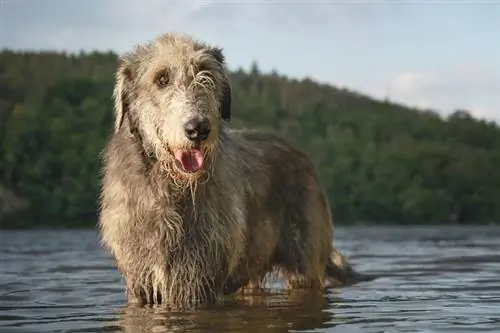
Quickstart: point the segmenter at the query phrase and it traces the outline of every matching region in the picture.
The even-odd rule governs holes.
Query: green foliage
[[[445,120],[432,111],[415,110],[385,101],[378,101],[354,92],[316,83],[307,79],[301,81],[283,77],[274,72],[264,75],[254,62],[249,72],[240,70],[230,73],[233,90],[233,126],[238,127],[260,127],[280,134],[307,152],[317,166],[320,179],[331,202],[335,220],[343,222],[446,223],[482,223],[500,220],[500,174],[497,170],[500,163],[500,129],[495,124],[474,119],[465,110],[459,110]],[[78,54],[14,52],[5,50],[0,55],[0,227],[56,226],[91,226],[95,225],[100,179],[100,154],[112,125],[112,88],[117,59],[113,53]],[[15,210],[8,211],[7,195],[1,196],[5,193],[14,193],[24,204]]]

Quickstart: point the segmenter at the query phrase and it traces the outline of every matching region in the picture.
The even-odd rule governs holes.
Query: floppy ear
[[[220,114],[222,119],[228,122],[230,122],[231,118],[231,108],[232,104],[231,93],[231,87],[228,81],[225,81],[220,110]]]
[[[227,74],[224,74],[222,99],[220,103],[220,115],[222,119],[228,122],[231,120],[231,114],[232,100],[231,95],[232,93],[230,84],[228,80]],[[225,57],[221,48],[214,47],[209,49],[209,52],[214,58],[221,66],[225,72]]]
[[[131,72],[130,68],[126,65],[122,64],[117,71],[116,76],[115,86],[113,92],[114,103],[115,121],[114,125],[115,133],[118,133],[122,125],[125,114],[128,110],[127,92],[128,86],[128,80],[130,80]]]

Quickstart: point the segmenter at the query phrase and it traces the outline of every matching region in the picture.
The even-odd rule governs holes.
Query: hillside
[[[305,150],[317,165],[323,185],[332,203],[335,220],[347,223],[366,221],[373,223],[482,223],[500,220],[500,171],[500,128],[494,124],[473,119],[466,111],[458,111],[445,120],[433,112],[411,109],[404,106],[376,100],[360,94],[307,80],[293,80],[274,73],[262,74],[255,65],[249,72],[241,71],[230,73],[233,90],[233,126],[260,127],[277,132]],[[9,209],[8,202],[0,202],[0,227],[61,226],[95,226],[99,181],[99,155],[111,127],[113,77],[117,59],[113,53],[94,53],[74,55],[47,52],[39,53],[2,51],[0,55],[0,186],[13,202],[24,202]]]

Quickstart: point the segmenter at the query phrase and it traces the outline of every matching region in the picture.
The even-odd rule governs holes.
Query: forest
[[[416,109],[386,100],[378,100],[353,91],[304,79],[292,79],[276,72],[262,73],[254,62],[247,70],[241,69],[230,72],[233,95],[232,126],[262,128],[279,134],[304,150],[315,163],[323,187],[330,201],[336,223],[395,224],[470,224],[500,222],[500,127],[495,123],[473,118],[466,110],[457,110],[446,118],[431,110]],[[111,97],[118,54],[93,52],[75,54],[3,50],[0,54],[0,228],[59,227],[95,227],[98,205],[100,174],[100,153],[112,128],[113,114]]]

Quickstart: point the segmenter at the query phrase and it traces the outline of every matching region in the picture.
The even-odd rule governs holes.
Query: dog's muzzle
[[[209,119],[205,117],[196,117],[187,121],[184,125],[184,132],[187,139],[191,141],[191,145],[171,150],[176,161],[177,168],[186,173],[195,173],[199,171],[203,168],[205,160],[205,155],[203,142],[208,138],[211,132],[211,125]]]

